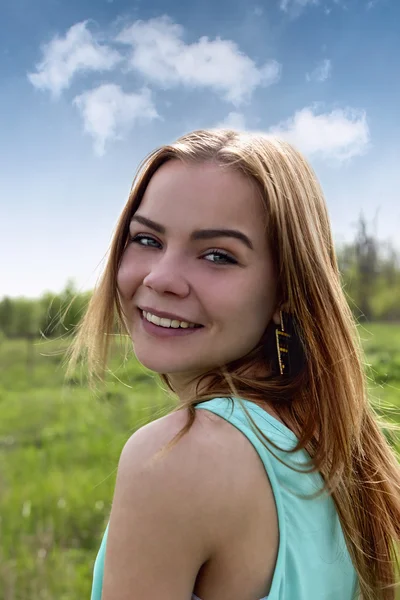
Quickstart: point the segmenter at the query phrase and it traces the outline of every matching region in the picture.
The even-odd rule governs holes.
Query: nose
[[[189,283],[186,278],[182,266],[178,264],[178,261],[170,258],[164,257],[152,265],[150,271],[143,280],[143,285],[151,289],[158,294],[171,293],[178,296],[185,297],[189,293],[190,289]]]

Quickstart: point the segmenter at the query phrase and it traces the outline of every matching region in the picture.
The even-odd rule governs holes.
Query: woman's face
[[[209,163],[188,165],[178,160],[170,160],[158,169],[150,181],[141,203],[130,224],[130,235],[133,239],[127,246],[122,259],[117,280],[122,307],[133,343],[135,355],[144,366],[155,372],[168,374],[177,389],[185,380],[198,377],[209,369],[242,357],[256,346],[272,317],[278,322],[275,306],[276,282],[266,237],[262,204],[255,183],[238,172]],[[161,327],[152,325],[156,332],[146,330],[139,307],[147,307],[156,312],[172,313],[191,323],[201,324],[202,328],[190,329],[190,334],[159,337]],[[237,230],[248,243],[237,237],[219,235],[195,236],[193,232],[222,229]],[[157,229],[139,222],[140,217],[150,220],[156,224]],[[221,250],[229,256],[218,255]]]

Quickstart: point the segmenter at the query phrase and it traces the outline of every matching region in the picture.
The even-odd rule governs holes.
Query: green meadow
[[[94,394],[77,378],[65,383],[63,361],[66,342],[61,340],[12,340],[1,338],[0,346],[0,600],[64,600],[89,599],[93,564],[110,511],[118,460],[122,447],[133,432],[145,424],[168,413],[174,403],[156,381],[155,376],[136,362],[132,354],[124,360],[124,349],[116,343],[105,387]],[[374,323],[360,326],[365,351],[371,401],[386,418],[400,423],[400,382],[400,325]]]

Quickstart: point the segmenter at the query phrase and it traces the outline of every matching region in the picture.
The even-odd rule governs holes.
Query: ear
[[[274,313],[272,318],[275,324],[278,325],[280,324],[280,311],[278,308]]]

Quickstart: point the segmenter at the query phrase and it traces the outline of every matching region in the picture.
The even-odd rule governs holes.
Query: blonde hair
[[[102,380],[108,360],[110,334],[118,327],[121,332],[128,333],[121,307],[117,287],[117,272],[127,242],[131,217],[138,208],[150,179],[161,165],[171,159],[192,162],[212,161],[239,171],[257,182],[265,208],[268,238],[279,283],[278,300],[295,319],[298,338],[306,359],[300,371],[292,376],[274,376],[256,379],[245,374],[247,366],[269,362],[266,347],[262,344],[247,355],[221,368],[209,371],[198,383],[195,395],[174,409],[188,408],[188,421],[172,442],[173,446],[191,427],[196,417],[195,404],[206,399],[234,394],[262,404],[267,400],[292,427],[299,438],[298,448],[306,448],[315,467],[322,474],[326,488],[334,499],[352,560],[357,571],[363,600],[394,600],[398,562],[397,547],[400,537],[400,477],[397,459],[379,424],[379,419],[368,400],[361,345],[355,322],[343,293],[325,200],[314,172],[301,154],[289,144],[279,139],[228,130],[199,130],[183,136],[174,143],[157,149],[146,158],[138,170],[127,202],[118,222],[111,245],[107,264],[68,352],[69,363],[67,376],[73,372],[79,360],[87,362],[91,383],[96,377]],[[168,374],[160,374],[161,380],[174,392]],[[201,394],[198,390],[201,382],[206,382]]]

